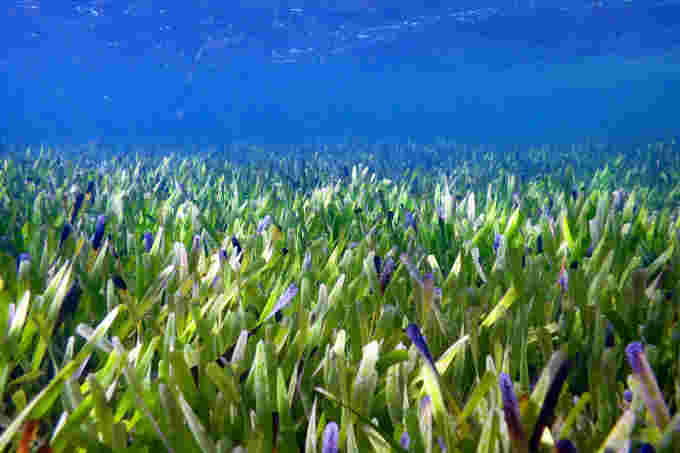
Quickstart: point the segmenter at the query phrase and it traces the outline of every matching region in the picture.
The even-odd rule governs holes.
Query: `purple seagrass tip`
[[[269,315],[265,319],[265,321],[269,319],[273,316],[277,316],[277,322],[280,318],[280,311],[288,305],[298,292],[298,288],[296,284],[292,283],[283,294],[279,298]]]
[[[568,439],[560,439],[555,445],[555,449],[557,453],[577,453],[577,450],[573,442]]]
[[[231,239],[232,246],[236,249],[236,254],[241,253],[242,249],[241,245],[237,238],[233,235]]]
[[[421,410],[425,410],[430,404],[431,406],[432,401],[431,397],[428,395],[426,395],[421,399],[420,404],[420,408]]]
[[[412,212],[408,211],[405,214],[405,220],[404,224],[403,229],[406,230],[410,227],[411,227],[415,230],[417,230],[417,226],[414,214]]]
[[[655,449],[651,444],[647,443],[643,443],[640,447],[639,451],[641,452],[639,453],[654,453],[655,451]]]
[[[627,403],[631,403],[633,398],[633,395],[632,391],[627,389],[628,390],[625,390],[623,395],[624,399]]]
[[[421,354],[426,358],[430,366],[434,367],[434,361],[427,344],[425,340],[421,334],[419,328],[416,324],[412,323],[407,326],[406,330],[406,334],[416,347]]]
[[[560,274],[559,278],[558,279],[558,284],[560,287],[563,293],[567,292],[568,290],[569,284],[569,280],[567,271],[563,269]]]
[[[382,266],[382,260],[380,256],[378,255],[374,255],[373,262],[376,273],[379,276],[381,272]]]
[[[497,253],[503,239],[503,236],[500,234],[496,233],[494,238],[493,247],[494,253]]]
[[[31,255],[28,253],[20,253],[17,260],[17,264],[16,268],[18,274],[19,271],[22,263],[26,261],[29,262],[31,261]]]
[[[257,233],[260,234],[264,232],[273,222],[272,216],[268,215],[260,221],[257,226]]]
[[[611,348],[615,346],[615,338],[613,325],[609,322],[606,327],[605,334],[605,347],[607,348]]]
[[[501,392],[502,399],[504,407],[514,409],[519,407],[518,401],[515,394],[514,387],[513,383],[509,375],[505,373],[500,373],[499,380],[499,384]]]
[[[146,252],[149,253],[153,245],[153,236],[151,232],[145,232],[143,235],[144,244]]]
[[[81,209],[84,198],[84,194],[79,192],[80,193],[77,193],[71,217],[71,223],[74,223],[80,210]]]
[[[94,250],[99,250],[102,242],[105,230],[107,219],[105,215],[100,215],[97,220],[94,234],[92,238],[92,246]]]
[[[395,264],[393,259],[391,257],[387,257],[383,264],[382,269],[380,275],[380,284],[381,292],[384,294],[386,288],[390,281],[395,268]]]
[[[404,431],[400,438],[400,446],[405,449],[408,450],[408,449],[410,445],[410,437],[407,431]]]
[[[322,445],[322,453],[338,453],[338,447],[339,429],[337,423],[331,422],[326,425],[324,431]]]
[[[63,244],[68,238],[72,231],[72,227],[69,223],[65,223],[62,228],[61,234],[60,235],[59,247],[60,249]]]
[[[626,355],[629,363],[632,369],[635,374],[640,374],[642,369],[641,360],[641,356],[644,352],[644,348],[641,342],[633,342],[628,345],[625,350]]]

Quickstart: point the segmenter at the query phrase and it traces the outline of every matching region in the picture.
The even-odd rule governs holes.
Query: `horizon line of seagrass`
[[[627,147],[590,145],[515,147],[470,146],[443,141],[431,144],[352,144],[285,147],[238,145],[200,149],[89,146],[24,149],[1,156],[0,165],[0,452],[118,451],[285,452],[580,452],[678,451],[680,423],[680,332],[678,325],[680,154],[674,141]]]

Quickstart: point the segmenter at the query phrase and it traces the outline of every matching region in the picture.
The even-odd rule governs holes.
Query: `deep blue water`
[[[475,143],[531,142],[574,142],[591,138],[616,142],[678,135],[677,109],[680,104],[680,3],[666,2],[484,2],[443,1],[391,2],[376,0],[299,1],[275,2],[270,0],[222,2],[94,1],[86,2],[11,1],[6,16],[0,15],[0,103],[0,141],[15,143],[77,143],[91,140],[112,143],[222,143],[238,140],[281,143],[352,138],[430,141],[440,136]]]

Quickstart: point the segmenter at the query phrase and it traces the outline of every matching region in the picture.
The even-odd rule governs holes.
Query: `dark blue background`
[[[176,28],[174,53],[153,48],[155,37],[143,31],[162,24],[153,17],[136,18],[111,16],[88,28],[88,19],[66,11],[62,14],[42,8],[38,12],[15,11],[1,30],[7,45],[0,59],[0,115],[0,138],[6,142],[70,143],[97,140],[105,142],[219,143],[240,140],[281,143],[350,137],[430,140],[441,136],[467,142],[571,142],[594,138],[616,141],[670,136],[677,133],[677,107],[680,103],[680,60],[674,50],[676,11],[673,7],[662,14],[646,9],[575,18],[550,10],[503,16],[447,34],[446,27],[437,27],[390,43],[337,56],[319,56],[291,64],[273,64],[267,56],[286,38],[267,31],[268,19],[259,12],[244,12],[240,23],[252,36],[261,36],[259,47],[210,54],[194,66],[191,57],[201,45],[200,30]],[[561,39],[569,33],[577,33],[587,45],[566,47]],[[125,41],[125,48],[111,48],[105,42],[118,39]],[[636,36],[634,49],[625,47],[631,33]],[[367,20],[392,20],[374,13]],[[185,14],[188,22],[199,20]],[[181,13],[174,20],[181,25]],[[620,42],[610,36],[622,35]]]

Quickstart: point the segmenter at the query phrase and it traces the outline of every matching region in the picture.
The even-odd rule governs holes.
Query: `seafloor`
[[[589,143],[529,146],[472,146],[443,141],[427,144],[365,143],[178,147],[148,146],[4,146],[0,158],[0,452],[128,451],[133,452],[465,452],[680,451],[680,364],[679,292],[680,263],[680,151],[674,140],[623,145]]]

